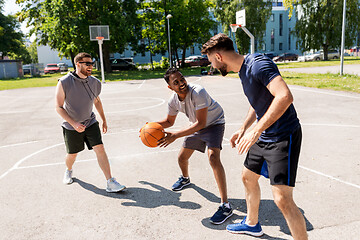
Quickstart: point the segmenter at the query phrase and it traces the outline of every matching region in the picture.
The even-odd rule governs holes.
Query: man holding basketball
[[[94,149],[99,165],[103,172],[107,180],[106,192],[118,192],[126,188],[120,184],[112,177],[108,158],[103,145],[99,124],[93,112],[93,106],[94,104],[103,122],[102,127],[103,133],[107,133],[107,124],[101,101],[99,95],[101,91],[101,84],[99,80],[92,76],[93,63],[91,55],[87,53],[80,53],[73,58],[76,65],[76,71],[70,72],[65,76],[59,79],[56,90],[56,111],[64,120],[62,125],[64,138],[67,151],[66,160],[65,159],[67,168],[64,175],[63,184],[70,184],[73,182],[72,175],[72,168],[78,153],[84,149],[85,142],[89,150]]]
[[[247,206],[247,215],[241,223],[228,225],[227,230],[233,233],[242,233],[260,237],[263,233],[258,218],[260,199],[260,188],[258,182],[264,161],[267,163],[269,176],[275,203],[281,211],[286,220],[294,239],[307,239],[306,227],[304,218],[293,200],[293,190],[295,182],[302,137],[300,124],[293,103],[293,97],[286,83],[282,78],[276,65],[268,58],[261,54],[241,55],[235,52],[232,40],[226,35],[221,33],[214,36],[203,45],[201,52],[207,55],[214,67],[220,70],[221,74],[225,77],[229,71],[238,72],[244,91],[251,105],[247,116],[242,126],[232,136],[230,142],[232,147],[237,146],[239,154],[247,153],[242,174],[242,178],[245,188],[245,194]],[[250,132],[245,132],[257,118],[257,122]]]
[[[180,137],[185,137],[183,144],[178,157],[178,163],[181,170],[182,174],[178,180],[172,187],[172,191],[179,191],[190,184],[188,165],[188,161],[195,150],[199,151],[204,153],[207,146],[209,161],[214,173],[215,178],[220,192],[221,202],[217,212],[210,218],[210,222],[214,224],[220,224],[227,220],[233,213],[232,209],[228,201],[227,196],[226,178],[224,169],[220,160],[220,152],[222,148],[221,144],[223,139],[225,122],[223,108],[214,100],[210,96],[202,86],[195,84],[188,83],[179,70],[175,68],[169,68],[164,76],[165,79],[168,84],[168,88],[174,91],[168,103],[168,114],[166,118],[158,123],[164,128],[173,126],[178,113],[183,112],[189,119],[192,124],[186,128],[176,132],[166,132],[166,136],[159,141],[159,147],[166,147]]]

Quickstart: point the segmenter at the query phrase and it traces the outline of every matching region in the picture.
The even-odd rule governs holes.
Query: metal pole
[[[251,54],[255,53],[255,42],[254,38],[255,39],[254,37],[249,31],[246,27],[242,26],[241,27],[246,34],[250,37],[251,41]]]
[[[173,15],[169,14],[166,16],[168,23],[168,37],[169,47],[168,52],[169,54],[170,68],[172,68],[172,60],[171,51],[170,36],[170,30],[169,19],[173,17],[171,16]]]
[[[344,0],[343,7],[343,16],[342,27],[342,31],[341,48],[341,58],[340,71],[340,75],[343,75],[343,69],[344,53],[345,37],[345,31],[346,15],[346,0]]]
[[[102,39],[98,39],[99,49],[100,57],[101,69],[102,83],[105,83],[104,71],[103,62],[102,45],[103,41]]]

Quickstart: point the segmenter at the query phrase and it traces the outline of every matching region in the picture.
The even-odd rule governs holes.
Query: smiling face
[[[80,60],[80,61],[76,63],[77,68],[77,72],[80,73],[86,77],[90,76],[92,73],[93,67],[92,63],[93,63],[91,58],[88,58],[86,57]]]
[[[179,72],[175,72],[169,76],[169,80],[168,85],[169,89],[173,90],[174,91],[179,95],[180,99],[181,99],[185,98],[186,94],[187,94],[188,90],[187,82],[183,75]]]
[[[221,53],[215,52],[211,53],[208,53],[207,55],[209,60],[212,64],[213,67],[217,69],[221,72],[222,76],[226,76],[228,73],[228,68],[227,64],[224,63],[222,57]]]

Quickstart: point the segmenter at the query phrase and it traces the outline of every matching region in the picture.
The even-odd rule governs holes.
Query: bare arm
[[[94,99],[94,103],[95,107],[99,114],[102,120],[102,129],[103,133],[106,133],[107,131],[107,123],[103,108],[102,103],[99,96]]]
[[[231,147],[234,148],[236,144],[238,144],[240,140],[243,136],[246,131],[253,123],[256,119],[256,117],[255,110],[250,106],[248,113],[245,120],[243,124],[239,129],[239,130],[232,134],[230,141]]]
[[[281,117],[293,101],[293,97],[288,87],[284,81],[281,76],[278,76],[272,80],[267,86],[270,92],[274,97],[274,98],[268,109],[264,115],[249,133],[247,133],[244,137],[240,139],[238,150],[239,154],[246,153],[249,149],[258,139],[263,131],[265,130]]]
[[[156,123],[159,123],[164,129],[167,128],[168,128],[174,125],[175,120],[177,116],[178,115],[167,115],[167,118],[164,119]]]
[[[84,131],[86,127],[82,124],[73,120],[68,114],[63,107],[65,99],[65,95],[61,82],[59,81],[56,88],[55,107],[56,112],[78,132],[82,132]]]
[[[165,147],[176,140],[178,138],[192,134],[202,129],[206,126],[208,108],[204,108],[196,111],[196,117],[197,121],[188,127],[179,131],[174,133],[168,132],[167,133],[166,137],[162,138],[164,139],[159,140],[159,146],[161,147]]]

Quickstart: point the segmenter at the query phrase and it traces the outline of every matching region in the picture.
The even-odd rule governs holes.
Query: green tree
[[[167,12],[171,14],[174,17],[170,19],[171,39],[172,50],[177,54],[178,50],[182,50],[182,64],[184,64],[187,49],[195,44],[199,44],[199,49],[205,41],[206,42],[211,36],[211,31],[216,27],[216,23],[213,19],[210,14],[209,9],[215,7],[212,1],[206,0],[174,0],[166,5],[168,7]],[[179,58],[178,56],[175,57]]]
[[[142,21],[142,26],[141,35],[144,42],[143,47],[143,51],[149,51],[150,55],[150,61],[153,69],[153,62],[152,57],[156,54],[160,53],[165,54],[167,48],[165,22],[164,14],[165,12],[160,1],[147,1],[142,3],[140,17]]]
[[[32,32],[39,36],[38,43],[44,45],[48,44],[51,48],[59,51],[61,57],[69,57],[73,60],[76,54],[83,51],[91,53],[94,56],[99,56],[97,41],[91,42],[89,35],[89,25],[109,25],[110,37],[110,41],[104,41],[103,48],[104,63],[106,72],[111,72],[110,59],[110,53],[115,52],[123,52],[129,45],[137,45],[141,28],[137,14],[138,5],[136,0],[128,0],[124,1],[110,0],[105,1],[97,0],[78,1],[76,0],[46,0],[42,1],[34,0],[17,0],[17,3],[22,4],[23,8],[19,16],[20,21],[27,21],[28,25],[32,26]]]
[[[294,3],[296,7],[294,8],[298,17],[295,29],[295,33],[298,38],[298,44],[300,48],[306,51],[323,48],[324,53],[324,60],[328,60],[328,50],[332,48],[340,48],[341,43],[343,0],[304,0],[300,1],[292,0],[286,0],[287,7]],[[360,4],[358,0],[347,0],[346,8],[345,45],[347,47],[351,47],[357,39],[358,32],[360,31],[359,20],[360,22]]]
[[[31,43],[30,46],[27,47],[27,51],[29,52],[31,60],[31,63],[38,63],[37,47],[37,45],[36,41],[35,41]]]
[[[28,63],[30,59],[30,55],[29,55],[24,44],[24,34],[20,30],[20,25],[18,21],[15,16],[10,15],[6,16],[0,11],[0,52],[2,52],[2,56],[8,56],[12,59],[21,60],[25,63]],[[2,6],[1,3],[0,1],[0,6]]]
[[[246,27],[254,36],[257,41],[258,45],[262,45],[263,41],[263,37],[266,30],[266,24],[270,17],[272,9],[272,1],[270,0],[262,1],[264,0],[215,0],[216,5],[215,12],[215,17],[223,24],[223,28],[224,32],[229,32],[230,28],[229,25],[236,23],[236,12],[240,10],[245,8],[246,16]],[[248,53],[250,48],[250,40],[247,34],[243,31],[238,29],[236,33],[236,42],[239,53]]]

